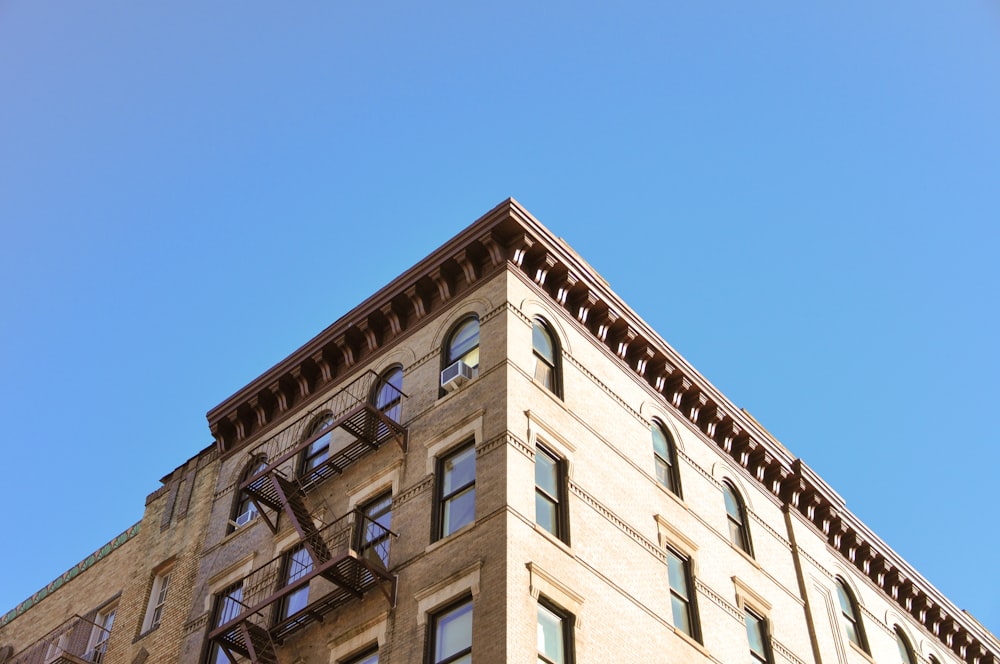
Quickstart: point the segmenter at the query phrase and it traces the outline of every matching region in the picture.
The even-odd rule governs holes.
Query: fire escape
[[[278,515],[285,515],[299,535],[299,546],[256,568],[223,596],[209,638],[235,662],[237,654],[256,664],[278,664],[274,647],[294,632],[322,619],[326,614],[378,587],[391,605],[395,605],[395,577],[387,568],[390,539],[396,535],[357,508],[325,525],[310,514],[304,496],[328,478],[342,473],[348,466],[387,443],[394,442],[405,452],[408,431],[397,422],[403,395],[398,385],[385,381],[373,372],[367,372],[315,409],[329,413],[323,426],[296,441],[283,432],[249,452],[252,459],[260,461],[260,468],[236,488],[248,495],[271,530],[277,533]],[[309,466],[300,461],[325,440],[328,446],[322,455],[313,454]]]
[[[33,644],[9,660],[9,664],[99,664],[103,661],[107,646],[107,641],[111,631],[104,626],[84,617],[74,615]]]

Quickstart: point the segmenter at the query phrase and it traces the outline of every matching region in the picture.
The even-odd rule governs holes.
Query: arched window
[[[547,322],[540,318],[533,319],[532,334],[532,342],[534,358],[534,367],[533,371],[534,379],[542,384],[550,391],[558,396],[561,396],[561,375],[559,363],[559,351],[555,336],[552,332]]]
[[[475,376],[478,372],[479,360],[479,339],[480,329],[478,317],[472,316],[462,321],[452,332],[449,337],[446,346],[445,361],[444,365],[447,367],[458,361],[462,361],[472,369]]]
[[[752,555],[751,545],[747,523],[745,506],[739,493],[729,481],[724,481],[724,493],[729,529],[729,533],[732,544],[748,554]]]
[[[245,491],[239,491],[232,512],[229,533],[252,521],[259,513],[256,505]],[[266,457],[261,456],[253,459],[247,464],[240,476],[237,486],[238,487],[267,467]]]
[[[397,365],[387,370],[381,375],[377,384],[373,400],[375,407],[395,422],[399,422],[401,414],[401,409],[403,369]]]
[[[911,646],[901,627],[897,624],[894,628],[901,664],[916,664],[915,656]]]
[[[332,430],[312,441],[302,453],[300,476],[308,478],[313,471],[327,460],[329,453],[330,440],[332,435]],[[327,413],[313,422],[306,437],[311,438],[332,425],[334,420],[332,413]]]
[[[654,421],[651,426],[651,430],[654,453],[654,460],[657,480],[667,489],[679,497],[681,496],[681,487],[677,465],[675,444],[671,436],[660,422]]]
[[[853,595],[843,579],[837,578],[836,583],[837,594],[847,634],[850,641],[865,652],[870,654],[867,644],[856,601]]]

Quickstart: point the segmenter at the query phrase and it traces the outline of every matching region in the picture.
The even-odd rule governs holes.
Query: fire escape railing
[[[209,639],[217,643],[233,660],[238,653],[256,663],[277,663],[273,647],[294,632],[322,619],[324,615],[378,587],[391,604],[395,604],[395,576],[387,571],[389,543],[395,534],[358,510],[354,510],[328,525],[318,529],[303,544],[309,555],[309,563],[293,575],[289,574],[290,555],[283,554],[257,568],[241,580],[241,594],[239,600],[231,598],[221,623],[209,633]],[[290,609],[289,599],[301,592],[308,593],[302,608]]]
[[[276,531],[276,523],[266,516],[265,507],[281,513],[285,503],[272,489],[269,477],[281,477],[284,481],[294,482],[304,492],[311,490],[324,480],[340,473],[347,467],[368,453],[376,450],[388,441],[395,441],[405,453],[407,442],[407,429],[396,421],[405,394],[372,371],[368,371],[323,402],[311,409],[310,414],[328,413],[329,424],[320,430],[304,435],[303,427],[309,424],[304,418],[249,451],[250,457],[266,464],[236,489],[248,493],[271,528]],[[325,437],[329,440],[325,459],[308,468],[303,467],[301,457],[308,448]],[[376,405],[380,400],[391,405],[380,408]]]
[[[100,664],[103,660],[109,631],[91,620],[78,615],[74,615],[9,660],[9,664]]]

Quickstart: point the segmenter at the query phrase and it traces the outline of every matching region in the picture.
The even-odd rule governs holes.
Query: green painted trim
[[[88,569],[137,535],[141,524],[137,523],[119,535],[44,587],[0,618],[0,627],[4,626],[33,607],[39,602]]]

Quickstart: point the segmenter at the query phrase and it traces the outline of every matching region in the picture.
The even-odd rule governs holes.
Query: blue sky
[[[241,3],[10,0],[0,3],[0,411],[4,425],[0,613],[11,608],[137,520],[159,479],[212,441],[203,414],[507,196],[513,196],[577,249],[630,305],[709,379],[829,481],[856,514],[954,602],[1000,632],[999,532],[993,521],[998,446],[997,253],[1000,192],[1000,5],[988,0],[807,3],[503,3]]]

